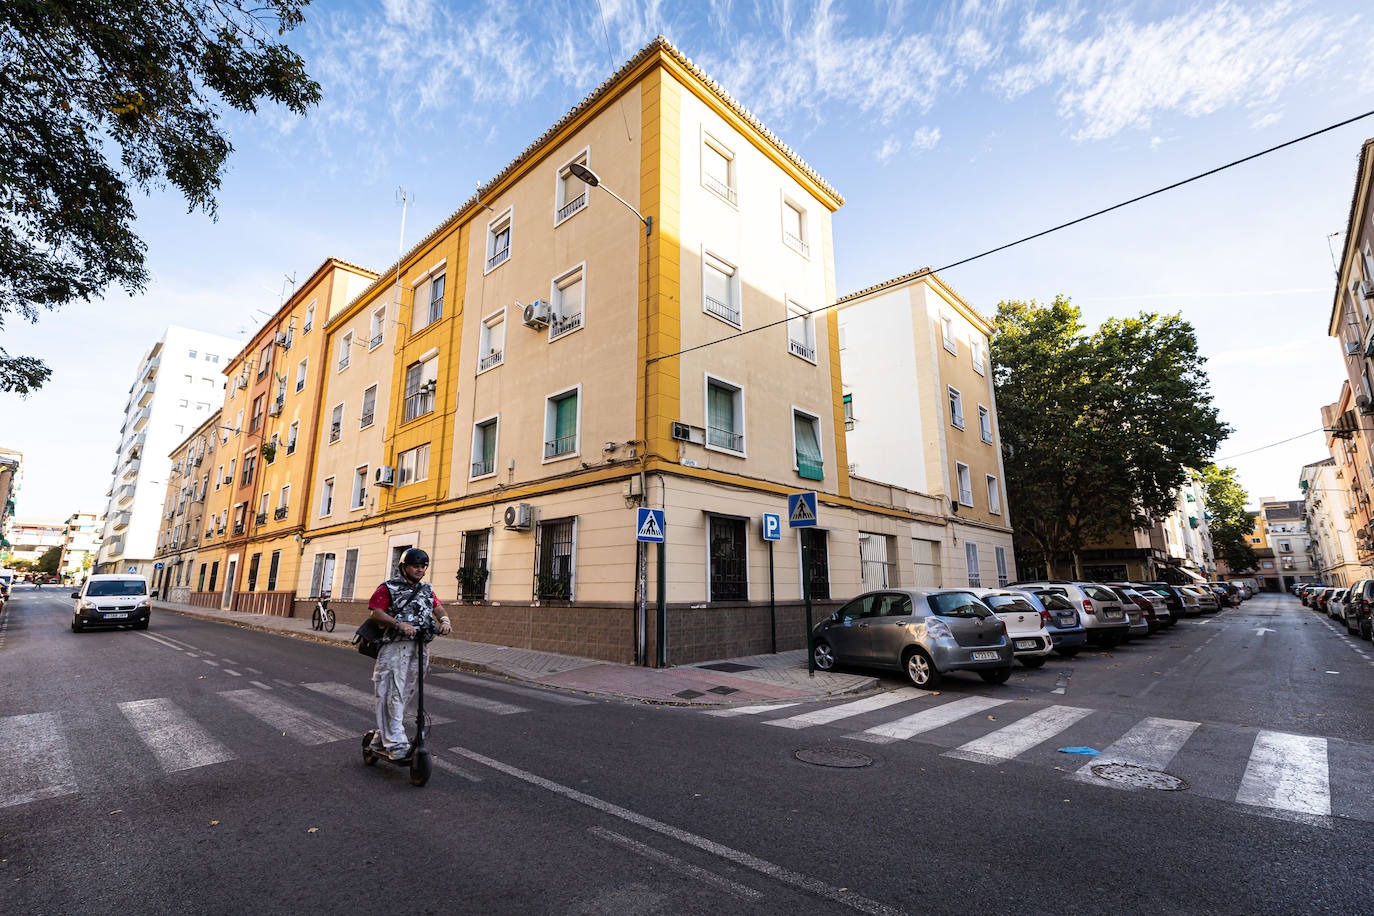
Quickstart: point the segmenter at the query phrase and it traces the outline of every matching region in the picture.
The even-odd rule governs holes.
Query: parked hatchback
[[[150,598],[146,581],[142,576],[118,574],[97,574],[89,577],[80,589],[71,593],[75,603],[71,626],[72,632],[80,632],[88,626],[131,626],[138,629],[147,629],[150,618]]]
[[[1042,580],[1040,581],[1014,583],[1008,587],[1053,592],[1061,595],[1082,611],[1080,616],[1086,630],[1089,642],[1109,649],[1128,637],[1130,627],[1125,610],[1120,599],[1107,587],[1098,583],[1061,580]]]
[[[1087,632],[1081,621],[1081,614],[1061,593],[1023,589],[1011,589],[1027,596],[1030,601],[1042,611],[1042,617],[1048,617],[1047,629],[1051,636],[1056,654],[1066,658],[1073,658],[1087,643]]]
[[[813,628],[813,658],[817,668],[829,672],[838,662],[903,670],[915,686],[933,690],[948,672],[965,670],[975,672],[986,682],[1002,685],[1010,677],[1014,653],[1003,621],[971,591],[954,589],[885,589],[862,593]]]
[[[1008,637],[1011,641],[1015,659],[1025,667],[1034,669],[1042,666],[1054,649],[1053,640],[1048,630],[1050,615],[1046,613],[1023,592],[997,589],[979,589],[974,592],[990,607],[1006,626]]]

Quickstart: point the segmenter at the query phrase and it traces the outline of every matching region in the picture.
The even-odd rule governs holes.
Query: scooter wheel
[[[372,750],[371,745],[373,732],[369,731],[363,735],[362,743],[364,763],[369,766],[374,766],[377,761],[377,757]]]
[[[427,750],[421,749],[413,753],[410,768],[410,781],[413,786],[422,787],[427,784],[431,773],[431,755]]]

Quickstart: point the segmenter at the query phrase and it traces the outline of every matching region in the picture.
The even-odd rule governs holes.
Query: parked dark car
[[[1161,581],[1152,581],[1153,582],[1142,583],[1162,593],[1166,599],[1166,603],[1171,614],[1177,620],[1189,615],[1187,609],[1189,605],[1175,586]]]
[[[1374,628],[1374,618],[1370,615],[1374,608],[1374,579],[1363,579],[1356,582],[1348,591],[1345,606],[1345,623],[1349,632],[1358,634],[1361,638],[1370,639]]]

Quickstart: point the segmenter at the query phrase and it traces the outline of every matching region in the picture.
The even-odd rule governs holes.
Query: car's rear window
[[[1047,610],[1076,610],[1073,604],[1064,596],[1057,592],[1044,591],[1035,593],[1044,605]]]
[[[1015,596],[995,596],[984,596],[983,602],[996,610],[1002,610],[1032,613],[1039,613],[1026,599]]]
[[[943,593],[928,595],[927,599],[933,613],[939,616],[971,618],[978,617],[988,617],[991,611],[973,594],[964,592],[956,593]]]
[[[1082,587],[1085,595],[1093,600],[1115,602],[1120,600],[1111,590],[1103,587],[1092,585],[1086,585]]]
[[[146,594],[146,582],[142,580],[105,580],[89,582],[85,593],[87,597],[101,597],[134,596]]]

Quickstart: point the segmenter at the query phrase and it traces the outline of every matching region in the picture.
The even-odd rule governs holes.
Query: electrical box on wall
[[[626,498],[638,497],[642,495],[641,479],[638,475],[630,478],[624,483],[623,494]]]

